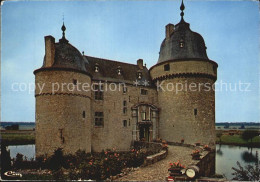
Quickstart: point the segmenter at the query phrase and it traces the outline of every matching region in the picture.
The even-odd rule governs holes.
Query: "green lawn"
[[[1,139],[3,143],[8,145],[13,144],[18,144],[16,145],[23,144],[34,144],[35,142],[35,135],[28,133],[1,133]]]
[[[241,136],[242,135],[222,135],[221,138],[221,143],[224,144],[230,144],[247,145],[249,144],[250,146],[251,140],[247,141],[242,139]],[[260,136],[257,136],[253,138],[252,143],[255,144],[259,145],[260,143]],[[219,138],[217,138],[217,142],[220,142]]]

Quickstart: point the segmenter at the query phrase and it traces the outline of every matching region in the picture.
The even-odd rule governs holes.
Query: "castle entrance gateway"
[[[139,103],[132,107],[133,126],[133,130],[132,134],[133,140],[136,140],[151,141],[158,138],[158,108],[154,105],[146,103]]]

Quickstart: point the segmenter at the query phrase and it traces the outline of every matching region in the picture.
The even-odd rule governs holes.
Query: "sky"
[[[160,45],[165,36],[165,26],[169,23],[177,24],[180,20],[180,0],[172,1],[156,1],[47,1],[43,2],[37,1],[7,1],[1,7],[1,117],[0,121],[26,121],[31,122],[35,121],[35,99],[33,90],[34,78],[33,71],[42,66],[45,49],[44,44],[44,36],[51,35],[58,41],[62,35],[61,27],[63,20],[63,14],[66,28],[66,37],[80,52],[84,51],[86,55],[136,64],[136,59],[142,58],[149,68],[157,63]],[[258,1],[185,1],[184,20],[190,24],[191,30],[200,33],[204,38],[207,48],[208,57],[218,63],[218,78],[216,88],[216,122],[259,122],[260,115],[259,96],[259,11]]]

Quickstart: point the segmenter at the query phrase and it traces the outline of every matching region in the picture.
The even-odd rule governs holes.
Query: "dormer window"
[[[120,66],[118,66],[117,71],[118,76],[119,75],[122,75],[122,70]]]
[[[142,73],[140,72],[138,72],[137,77],[138,79],[142,79]]]
[[[180,48],[183,48],[184,46],[184,40],[182,38],[179,43]]]
[[[95,70],[94,70],[96,73],[99,72],[99,65],[97,64],[95,64]]]

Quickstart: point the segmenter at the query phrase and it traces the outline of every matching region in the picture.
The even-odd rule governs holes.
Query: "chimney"
[[[45,65],[46,67],[50,67],[52,66],[54,62],[55,50],[55,38],[51,36],[45,36]]]
[[[137,64],[139,68],[139,69],[143,69],[143,59],[139,59],[137,60]]]
[[[170,24],[166,25],[166,39],[168,40],[173,32],[174,32],[174,25],[169,23]]]

